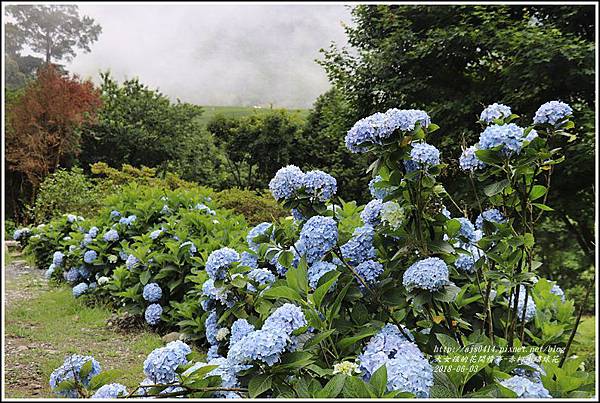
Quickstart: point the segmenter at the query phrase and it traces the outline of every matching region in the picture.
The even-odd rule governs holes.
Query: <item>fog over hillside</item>
[[[170,97],[205,105],[242,105],[247,106],[272,104],[284,107],[310,107],[317,96],[329,88],[327,78],[322,68],[314,60],[320,57],[319,49],[326,47],[333,41],[339,44],[346,44],[343,24],[350,24],[350,9],[343,5],[236,5],[232,4],[122,5],[117,4],[87,5],[81,3],[80,13],[93,17],[102,27],[103,31],[89,54],[79,54],[66,67],[73,72],[98,81],[98,71],[109,69],[118,80],[138,76],[144,83],[158,88]]]

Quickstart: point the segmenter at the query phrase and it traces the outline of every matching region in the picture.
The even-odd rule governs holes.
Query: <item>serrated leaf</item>
[[[510,183],[508,179],[504,179],[502,180],[494,183],[487,186],[483,189],[485,195],[489,197],[491,197],[502,192],[506,187],[510,185]]]
[[[266,391],[270,389],[272,384],[271,375],[261,374],[262,375],[253,376],[250,380],[248,386],[248,390],[250,398],[255,398]]]

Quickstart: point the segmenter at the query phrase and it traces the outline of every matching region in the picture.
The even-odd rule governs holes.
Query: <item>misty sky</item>
[[[156,87],[171,98],[203,105],[273,105],[284,107],[310,107],[318,95],[330,88],[324,70],[313,60],[320,58],[319,49],[328,47],[332,40],[341,45],[347,43],[342,23],[350,24],[350,10],[344,5],[206,5],[199,4],[171,5],[79,5],[80,12],[95,19],[104,28],[99,40],[92,45],[91,53],[79,53],[72,62],[66,65],[67,70],[98,81],[98,71],[109,69],[118,80],[138,76],[143,83]]]

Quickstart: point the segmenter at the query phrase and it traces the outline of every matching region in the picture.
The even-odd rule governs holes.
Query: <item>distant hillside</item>
[[[267,107],[249,107],[227,106],[202,106],[203,110],[204,111],[199,120],[205,125],[217,114],[221,114],[228,117],[241,117],[255,113],[259,114],[268,112],[270,109]],[[305,118],[308,114],[308,109],[286,109],[291,113],[297,113],[300,117]]]

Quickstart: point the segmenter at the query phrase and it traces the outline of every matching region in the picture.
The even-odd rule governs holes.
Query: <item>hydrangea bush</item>
[[[575,139],[570,107],[552,101],[541,107],[531,125],[521,127],[508,105],[489,105],[479,117],[482,127],[479,142],[465,150],[458,164],[473,185],[473,199],[467,212],[460,208],[439,180],[448,163],[435,147],[437,127],[425,111],[392,109],[359,120],[346,135],[346,145],[352,153],[368,153],[375,158],[368,171],[374,177],[368,188],[374,200],[363,207],[336,198],[336,181],[325,173],[305,173],[295,166],[282,167],[268,186],[274,196],[293,216],[253,228],[244,235],[245,243],[234,245],[225,238],[196,258],[172,243],[170,251],[190,258],[194,268],[186,278],[185,302],[172,304],[185,314],[182,320],[196,330],[192,339],[205,354],[193,355],[182,343],[154,351],[144,365],[146,377],[139,388],[146,396],[324,398],[332,397],[533,398],[594,396],[594,375],[581,370],[582,359],[568,354],[576,324],[573,302],[565,299],[560,286],[535,274],[540,265],[533,253],[536,221],[551,208],[545,204],[554,165],[564,160],[563,152]],[[160,257],[138,252],[137,256],[147,268]],[[164,293],[167,288],[152,274],[145,283],[157,282]],[[66,251],[63,266],[69,267],[70,255]],[[133,227],[146,220],[140,213]],[[131,253],[130,245],[118,251]],[[128,270],[122,266],[112,274]]]

